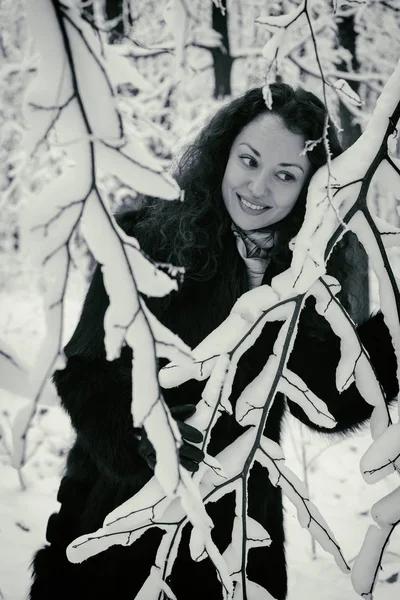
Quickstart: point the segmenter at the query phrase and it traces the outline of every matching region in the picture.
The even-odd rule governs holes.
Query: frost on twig
[[[256,22],[264,25],[271,34],[270,38],[263,49],[263,55],[266,60],[266,69],[264,93],[266,104],[270,109],[272,100],[269,90],[269,85],[274,79],[274,72],[285,74],[285,63],[290,60],[304,71],[311,74],[321,80],[324,103],[328,109],[326,90],[327,86],[334,91],[346,106],[358,107],[362,104],[358,95],[342,77],[337,78],[337,74],[331,69],[327,70],[323,67],[317,42],[316,32],[323,30],[330,31],[336,26],[329,20],[331,16],[323,13],[317,18],[312,18],[312,6],[310,0],[303,0],[291,12],[277,16],[268,15],[257,18]],[[296,51],[307,42],[311,42],[312,54],[307,61],[303,61]],[[315,67],[309,65],[315,61]],[[327,154],[330,150],[326,145]]]

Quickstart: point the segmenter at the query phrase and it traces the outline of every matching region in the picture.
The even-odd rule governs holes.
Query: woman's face
[[[307,155],[299,155],[304,148],[305,140],[303,135],[293,133],[287,129],[282,119],[276,115],[268,113],[259,116],[247,125],[236,138],[232,146],[222,182],[222,195],[225,206],[233,222],[244,231],[256,230],[278,222],[288,215],[294,206],[311,168]]]

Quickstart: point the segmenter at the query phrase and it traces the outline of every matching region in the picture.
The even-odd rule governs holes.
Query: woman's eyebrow
[[[280,163],[280,166],[287,167],[295,167],[299,169],[304,173],[304,169],[303,168],[300,164],[294,163]]]
[[[283,162],[279,164],[279,166],[286,167],[294,167],[300,169],[304,174],[304,170],[303,168],[300,164],[296,163],[283,163]],[[259,152],[248,143],[246,142],[241,142],[238,146],[245,145],[258,157],[261,156]]]
[[[249,147],[252,152],[258,157],[260,157],[260,153],[249,144],[245,142],[243,142],[238,145],[245,145]]]

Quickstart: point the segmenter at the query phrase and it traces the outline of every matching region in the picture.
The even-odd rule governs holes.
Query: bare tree
[[[230,53],[230,49],[228,29],[228,7],[223,9],[213,3],[212,10],[212,28],[221,35],[221,45],[215,48],[211,48],[211,53],[213,58],[215,82],[214,97],[218,98],[231,95],[231,71],[233,59]]]

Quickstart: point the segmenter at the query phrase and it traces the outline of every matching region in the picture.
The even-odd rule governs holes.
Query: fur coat
[[[103,319],[108,300],[102,281],[101,270],[97,268],[85,300],[80,320],[71,342],[66,346],[67,368],[54,374],[54,379],[63,407],[69,414],[76,433],[76,441],[69,454],[65,473],[58,492],[60,510],[49,518],[46,536],[48,545],[38,551],[33,561],[33,582],[30,595],[31,600],[133,600],[149,573],[162,532],[152,529],[130,547],[114,546],[78,565],[69,563],[64,552],[68,544],[82,534],[92,532],[101,527],[107,514],[137,492],[152,477],[152,471],[138,453],[130,413],[131,391],[131,350],[125,346],[120,358],[112,362],[106,362],[103,343]],[[228,285],[234,276],[245,272],[245,266],[237,252],[235,240],[231,234],[218,272],[211,280],[201,282],[189,280],[169,300],[148,298],[148,305],[160,320],[193,348],[227,317],[235,300]],[[307,311],[303,311],[297,339],[288,364],[326,404],[337,421],[337,426],[326,433],[351,431],[369,418],[372,409],[361,397],[353,384],[340,395],[335,387],[335,369],[340,355],[338,339],[329,331],[323,340],[311,333],[307,318]],[[266,469],[256,463],[252,469],[249,484],[249,513],[271,534],[271,546],[249,550],[248,577],[267,589],[275,600],[285,600],[287,588],[281,491],[269,482]],[[168,582],[178,600],[222,599],[221,587],[209,558],[194,564],[188,553],[189,526],[186,526],[176,562]],[[389,401],[397,394],[396,365],[389,334],[381,315],[376,315],[358,328],[359,335],[369,353]],[[281,323],[268,323],[257,341],[240,360],[231,398],[233,405],[243,389],[261,370],[270,354]],[[213,538],[222,552],[229,543],[233,517],[233,495],[229,494],[207,508],[214,522]],[[265,434],[279,444],[284,413],[288,406],[296,417],[315,429],[302,410],[278,395],[273,404],[267,421]],[[215,455],[244,431],[232,417],[223,414],[213,430],[209,452]],[[190,381],[177,388],[165,390],[165,398],[169,405],[198,403],[205,382]],[[127,213],[119,221],[127,233],[133,235],[136,213]],[[264,283],[275,274],[272,263],[264,276]]]

